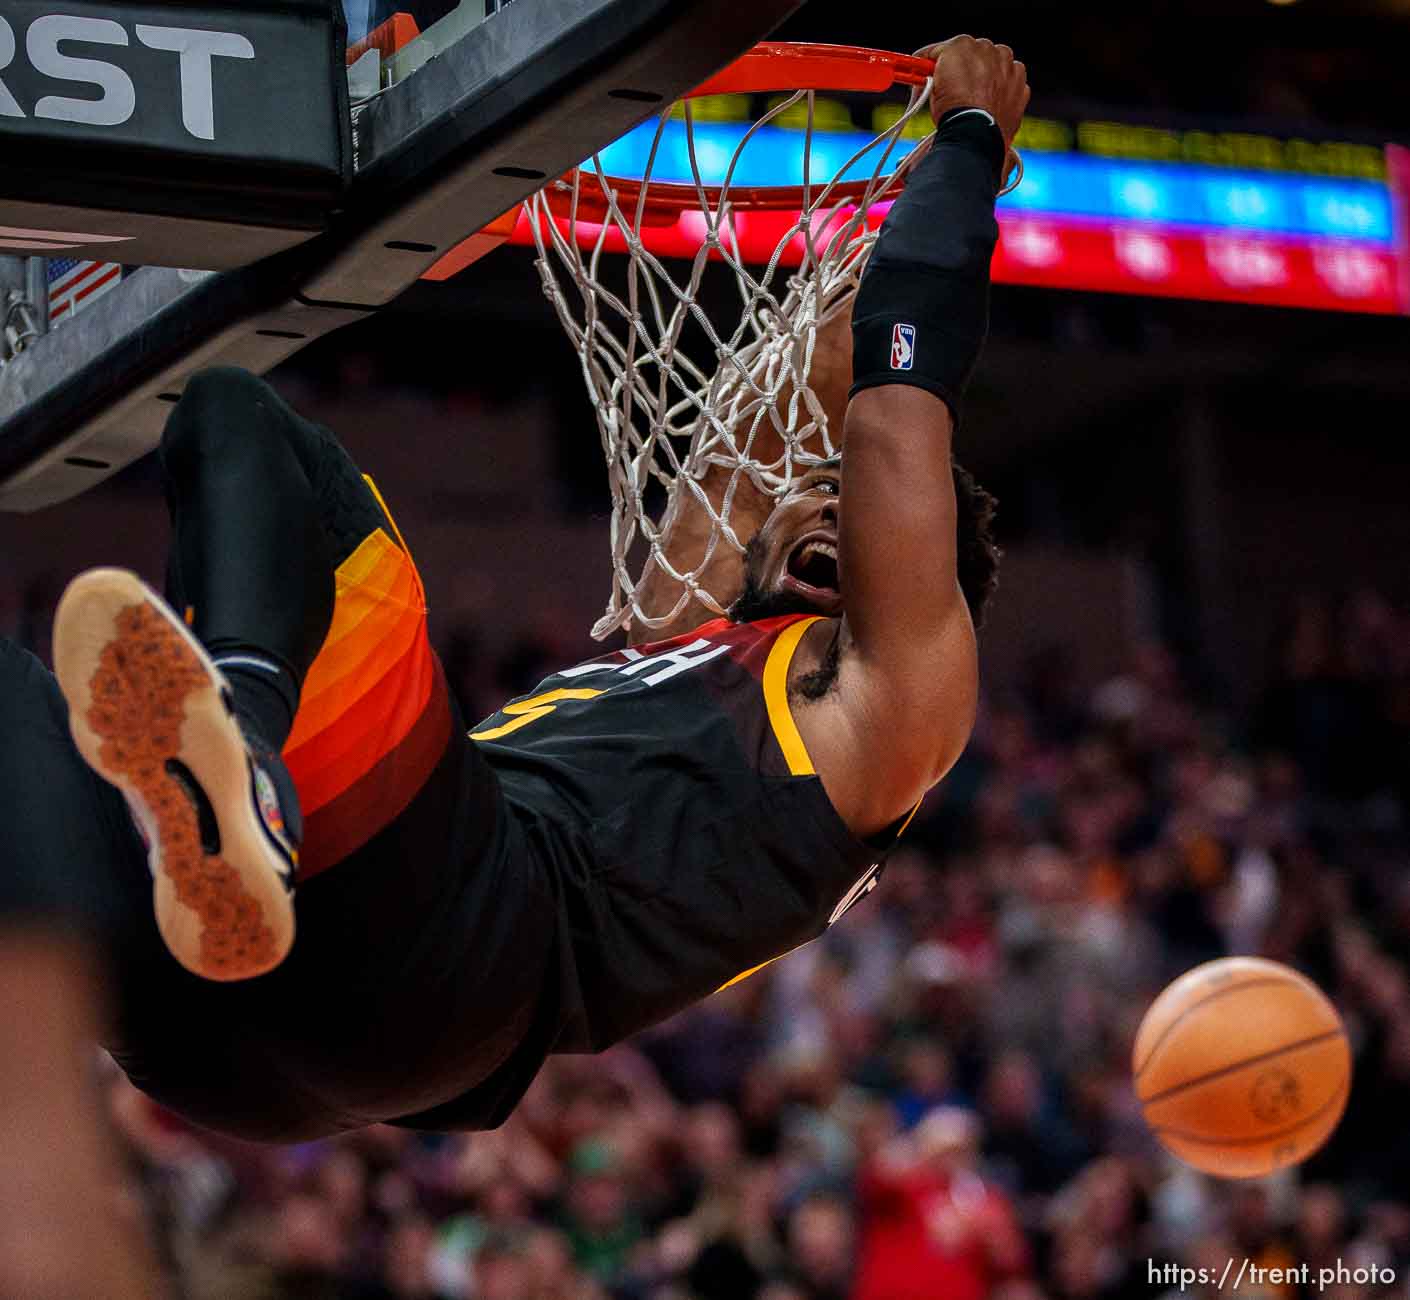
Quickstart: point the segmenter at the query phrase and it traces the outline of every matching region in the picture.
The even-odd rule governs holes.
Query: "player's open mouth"
[[[821,600],[836,601],[840,595],[840,582],[836,544],[830,537],[812,536],[802,540],[788,556],[784,584],[803,594]]]

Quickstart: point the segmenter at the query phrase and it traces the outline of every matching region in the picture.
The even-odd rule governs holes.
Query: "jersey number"
[[[729,644],[715,645],[702,638],[680,649],[648,657],[631,647],[621,652],[627,663],[609,663],[591,662],[565,670],[558,676],[572,678],[592,673],[608,672],[633,677],[646,673],[641,679],[649,686],[655,686],[683,672],[697,667],[727,652]],[[555,703],[562,700],[588,700],[603,694],[604,690],[585,688],[557,688],[507,706],[501,712],[514,718],[512,722],[484,731],[470,733],[470,738],[479,742],[499,739],[553,712]]]
[[[501,712],[512,717],[512,721],[486,731],[470,733],[470,738],[477,741],[489,741],[501,738],[553,712],[558,701],[565,700],[588,700],[603,694],[601,690],[586,688],[558,688],[506,706]]]

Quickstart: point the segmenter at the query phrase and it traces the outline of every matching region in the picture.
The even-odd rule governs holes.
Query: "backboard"
[[[154,447],[168,412],[190,374],[208,364],[238,364],[262,374],[302,346],[389,303],[462,239],[507,212],[548,178],[567,170],[730,62],[800,6],[803,0],[752,0],[746,5],[703,0],[515,0],[510,5],[461,0],[399,55],[398,80],[352,102],[349,177],[343,194],[329,201],[318,226],[272,254],[222,272],[145,265],[72,320],[33,342],[0,370],[0,509],[27,512],[77,495]],[[106,21],[139,20],[153,6],[110,2]],[[364,2],[353,22],[354,56],[359,28],[371,20]],[[219,237],[221,212],[214,212],[212,239]]]

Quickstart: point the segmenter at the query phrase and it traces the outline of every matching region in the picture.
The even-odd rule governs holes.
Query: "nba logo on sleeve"
[[[912,369],[916,331],[914,325],[898,323],[893,326],[893,336],[891,354],[891,369],[899,371],[908,371]]]

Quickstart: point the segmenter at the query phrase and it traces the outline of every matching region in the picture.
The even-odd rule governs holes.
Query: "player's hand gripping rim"
[[[998,192],[1000,197],[1013,191],[1022,181],[1024,170],[1023,158],[1013,143],[1031,96],[1025,64],[1016,58],[1011,47],[982,38],[961,35],[916,51],[921,56],[936,60],[930,88],[930,112],[936,124],[950,110],[963,107],[980,108],[991,116],[1002,133],[1008,155],[1004,170],[1005,179]]]

